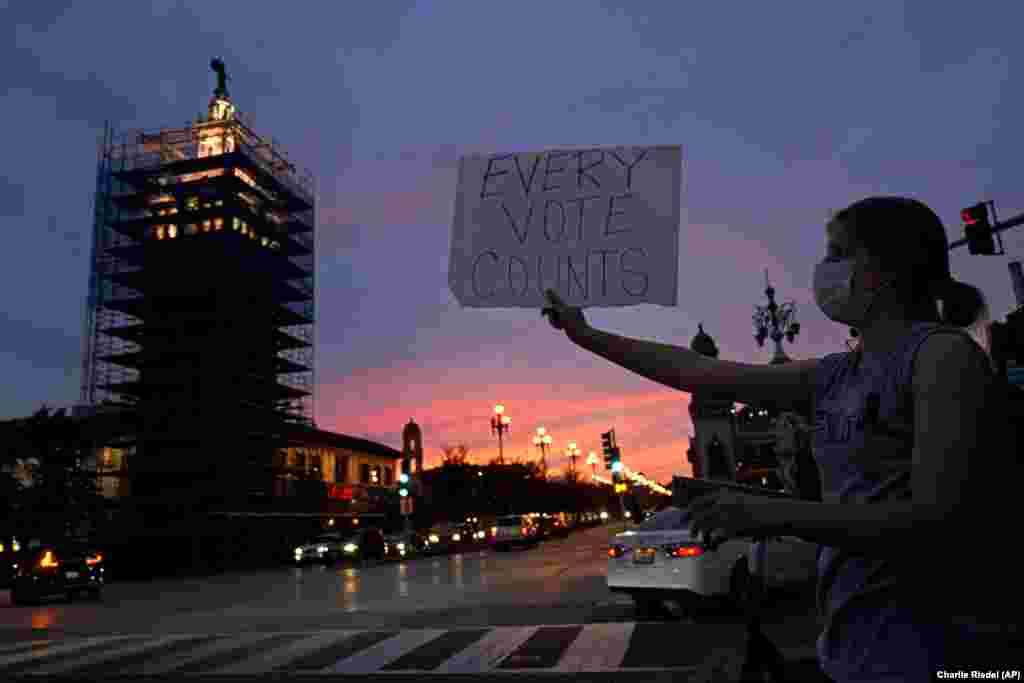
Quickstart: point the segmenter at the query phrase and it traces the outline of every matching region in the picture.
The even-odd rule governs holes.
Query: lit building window
[[[223,218],[214,218],[213,221],[214,230],[219,231],[223,229]]]
[[[243,220],[241,223],[241,232],[244,236],[248,232],[246,223]]]
[[[177,226],[174,224],[170,224],[168,227],[168,236],[173,239],[177,237]]]
[[[198,197],[189,197],[186,202],[186,208],[193,211],[198,210],[199,206]]]
[[[215,206],[219,207],[223,206],[223,200],[221,199],[219,199],[214,202]]]
[[[240,227],[241,223],[241,222],[237,217],[233,217],[232,220],[232,229],[236,231],[238,231]]]
[[[206,232],[210,232],[212,228],[212,222],[210,219],[206,219],[203,223],[203,231]]]
[[[261,238],[261,242],[262,246],[266,247],[268,245],[269,241],[266,237],[262,237],[264,238]]]
[[[179,210],[175,207],[171,207],[167,209],[167,214],[170,215],[177,214]]]
[[[164,239],[165,235],[165,229],[163,225],[157,225],[156,228],[156,237],[160,240]]]
[[[185,229],[185,233],[189,235],[194,235],[198,233],[198,228],[197,224],[188,224]]]
[[[213,206],[211,202],[207,202],[202,206],[206,209],[210,209]]]

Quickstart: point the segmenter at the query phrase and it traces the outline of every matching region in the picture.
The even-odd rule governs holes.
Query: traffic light
[[[601,434],[602,444],[606,469],[612,470],[613,462],[615,458],[614,437],[614,430]]]
[[[621,483],[616,483],[614,487],[614,491],[618,494],[622,494],[626,493],[627,489],[627,484],[623,482]]]
[[[997,255],[991,226],[989,219],[988,207],[986,203],[979,203],[962,210],[961,216],[965,224],[966,237],[970,255]]]
[[[623,463],[621,461],[620,449],[616,446],[613,450],[611,469],[614,473],[618,473],[622,471],[624,467]]]
[[[408,456],[403,457],[401,466],[402,470],[399,476],[400,487],[399,490],[399,494],[402,498],[409,496],[409,488],[411,465],[410,458]]]

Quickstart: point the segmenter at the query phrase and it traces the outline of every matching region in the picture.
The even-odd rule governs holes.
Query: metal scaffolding
[[[99,146],[90,277],[84,325],[82,402],[92,405],[107,403],[138,405],[157,396],[187,396],[208,411],[213,400],[222,411],[226,397],[233,396],[251,415],[278,416],[294,422],[311,422],[314,415],[315,357],[315,190],[312,175],[295,167],[274,143],[258,136],[225,98],[213,98],[208,119],[182,128],[115,133],[108,125]]]

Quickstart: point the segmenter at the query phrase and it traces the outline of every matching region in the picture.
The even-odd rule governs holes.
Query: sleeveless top
[[[814,455],[821,473],[824,502],[868,503],[911,499],[913,361],[923,341],[932,334],[942,332],[969,336],[963,329],[932,323],[914,323],[900,345],[890,355],[868,359],[853,353],[835,353],[821,359],[815,378]],[[892,560],[857,556],[837,548],[822,546],[819,552],[817,606],[825,625],[816,645],[821,668],[836,681],[933,680],[936,671],[945,667],[950,647],[974,633],[966,626],[951,626],[951,621],[922,615],[910,594],[928,566],[925,562],[916,568],[900,567]],[[876,419],[904,435],[884,436],[872,429],[872,412]]]

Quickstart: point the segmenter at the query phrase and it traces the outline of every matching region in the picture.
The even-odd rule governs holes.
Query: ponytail
[[[942,323],[949,325],[964,328],[972,326],[984,315],[986,304],[983,294],[975,287],[969,284],[957,281],[951,278],[940,284],[934,296],[942,301]]]

